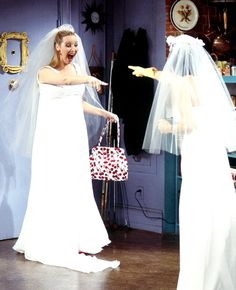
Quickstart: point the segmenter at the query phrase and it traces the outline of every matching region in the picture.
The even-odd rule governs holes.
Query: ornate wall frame
[[[11,33],[3,32],[0,38],[1,47],[0,45],[0,66],[2,66],[2,70],[5,72],[12,73],[12,74],[21,72],[26,64],[27,63],[28,55],[28,45],[29,39],[26,32],[19,33],[17,32],[9,32]],[[15,66],[8,64],[7,59],[7,54],[8,40],[17,40],[21,41],[21,59],[20,64],[19,66]]]

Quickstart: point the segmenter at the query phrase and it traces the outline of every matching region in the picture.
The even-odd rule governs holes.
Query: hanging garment
[[[138,155],[142,150],[142,145],[148,118],[154,94],[154,83],[152,79],[144,78],[136,78],[128,67],[128,65],[137,65],[145,67],[149,67],[148,47],[148,43],[146,30],[139,28],[137,33],[131,29],[127,29],[124,31],[113,67],[112,78],[113,106],[113,111],[123,119],[124,127],[124,140],[126,149],[128,155]]]

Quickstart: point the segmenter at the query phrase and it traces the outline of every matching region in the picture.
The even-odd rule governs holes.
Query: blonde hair
[[[63,41],[63,38],[67,36],[74,35],[75,35],[75,33],[71,31],[63,30],[61,31],[60,31],[56,34],[54,42],[54,56],[53,56],[49,65],[50,66],[54,68],[59,64],[59,53],[56,49],[56,44],[60,45]]]

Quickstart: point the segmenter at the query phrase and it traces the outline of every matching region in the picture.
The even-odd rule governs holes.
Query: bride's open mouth
[[[72,61],[75,55],[76,54],[71,55],[73,54],[68,54],[67,57],[69,61]]]

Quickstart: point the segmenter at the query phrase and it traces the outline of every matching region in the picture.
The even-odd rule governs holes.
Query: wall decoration
[[[1,47],[0,45],[0,66],[2,66],[2,70],[5,72],[12,73],[18,73],[22,71],[27,62],[28,56],[28,44],[29,40],[26,32],[21,33],[15,32],[11,32],[9,33],[3,32],[0,38]],[[20,59],[20,64],[17,66],[9,64],[7,59],[8,49],[8,40],[11,40],[20,41],[21,45],[20,46],[21,53],[20,51],[21,56]],[[10,54],[14,55],[16,52],[14,51]]]
[[[96,5],[96,1],[93,1],[92,4],[90,4],[86,3],[84,12],[83,10],[82,13],[82,15],[85,19],[80,23],[85,24],[86,24],[86,29],[84,30],[88,32],[89,28],[94,35],[96,31],[103,31],[103,27],[105,23],[105,14],[103,10],[103,5],[101,4]]]
[[[176,1],[175,1],[171,8],[170,15],[171,21],[172,23],[178,30],[183,31],[187,31],[193,29],[193,28],[197,23],[199,16],[198,10],[196,6],[193,1],[189,0],[178,0]]]
[[[10,79],[9,82],[9,90],[13,91],[18,87],[19,83],[20,82],[16,79]]]

